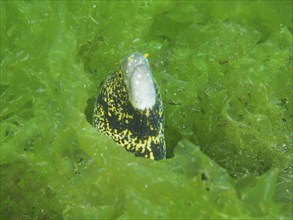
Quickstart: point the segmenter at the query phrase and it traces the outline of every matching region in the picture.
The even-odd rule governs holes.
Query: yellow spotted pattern
[[[93,121],[94,126],[101,132],[111,137],[116,142],[128,151],[135,153],[135,155],[156,160],[164,159],[165,157],[164,120],[164,111],[161,97],[155,82],[156,96],[156,100],[155,105],[148,109],[142,110],[135,109],[129,101],[127,88],[124,81],[124,74],[120,69],[110,74],[104,83],[99,94],[94,112]]]

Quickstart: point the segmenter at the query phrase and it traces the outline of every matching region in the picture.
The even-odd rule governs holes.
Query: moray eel
[[[124,59],[119,69],[110,74],[102,85],[101,90],[98,96],[94,112],[93,121],[93,125],[101,132],[107,135],[120,145],[124,147],[127,151],[132,152],[137,156],[148,158],[154,160],[164,159],[166,155],[165,150],[164,127],[164,112],[162,99],[155,81],[152,74],[149,63],[147,59],[147,54],[144,55],[138,52],[134,52]]]

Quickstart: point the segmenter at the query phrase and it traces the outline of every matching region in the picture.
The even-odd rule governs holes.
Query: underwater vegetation
[[[235,218],[292,219],[292,9],[292,1],[124,1],[75,1],[1,1],[1,121],[0,158],[1,192],[0,219],[74,219],[182,218],[228,219]],[[151,54],[148,59],[163,100],[165,111],[165,134],[167,159],[156,161],[134,156],[92,126],[94,108],[100,85],[112,71],[118,68],[123,58],[134,51]]]

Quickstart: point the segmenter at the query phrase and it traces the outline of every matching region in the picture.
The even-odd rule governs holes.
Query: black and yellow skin
[[[164,113],[162,101],[156,82],[153,80],[155,91],[155,103],[152,107],[144,109],[143,110],[135,108],[129,100],[129,95],[127,87],[124,79],[125,73],[120,69],[110,74],[103,84],[99,94],[94,112],[93,123],[96,128],[101,132],[113,138],[116,142],[124,147],[128,151],[132,152],[137,156],[158,160],[165,158],[164,120]]]

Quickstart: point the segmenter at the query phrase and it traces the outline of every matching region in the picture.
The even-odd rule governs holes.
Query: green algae
[[[1,219],[37,219],[160,218],[291,218],[292,188],[292,20],[291,2],[212,2],[170,2],[166,1],[148,2],[109,2],[105,1],[73,3],[59,2],[5,2],[1,1],[1,198]],[[110,72],[118,67],[121,58],[134,51],[148,52],[153,72],[162,93],[166,110],[166,134],[168,159],[160,162],[136,158],[96,131],[91,125],[91,117],[98,86]]]

